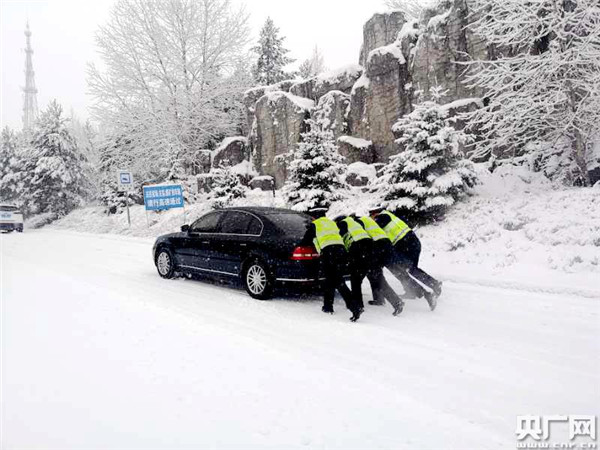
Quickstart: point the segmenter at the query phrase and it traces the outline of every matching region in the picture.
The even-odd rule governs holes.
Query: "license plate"
[[[10,213],[0,213],[0,218],[5,219],[10,219],[12,218],[12,214]]]

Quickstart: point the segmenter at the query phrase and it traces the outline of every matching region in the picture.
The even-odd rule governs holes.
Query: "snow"
[[[301,110],[308,111],[314,108],[314,102],[313,100],[291,94],[287,92],[277,91],[264,93],[270,102],[276,102],[283,97],[285,97]]]
[[[315,78],[315,86],[317,89],[324,84],[329,85],[334,85],[344,80],[349,79],[356,79],[363,75],[364,70],[362,66],[358,64],[351,64],[317,75]]]
[[[355,83],[352,88],[351,93],[351,95],[354,95],[357,90],[360,89],[368,89],[370,85],[370,80],[366,74],[366,72],[364,72],[361,76]]]
[[[397,42],[393,43],[385,46],[379,47],[373,50],[369,53],[367,61],[370,63],[371,59],[376,56],[381,56],[389,54],[399,61],[399,64],[405,64],[406,62],[404,56],[400,47]]]
[[[339,142],[347,143],[349,145],[355,148],[363,150],[367,150],[373,146],[372,141],[360,138],[349,136],[340,136],[338,139]]]
[[[457,109],[469,106],[473,104],[480,108],[484,107],[482,99],[478,97],[472,98],[465,98],[456,100],[452,102],[441,105],[441,109],[447,111],[453,109]]]
[[[231,167],[232,172],[241,175],[248,175],[253,176],[258,175],[258,173],[254,167],[251,161],[245,160],[236,165]]]
[[[448,10],[441,14],[439,14],[430,18],[426,27],[427,29],[431,29],[435,30],[436,29],[441,25],[445,24],[449,16],[452,11],[452,8],[448,9]]]
[[[437,310],[431,314],[424,301],[409,301],[401,317],[392,317],[390,307],[368,307],[360,322],[353,325],[338,298],[334,317],[320,313],[321,300],[311,295],[292,299],[279,297],[269,302],[255,301],[235,287],[190,280],[162,280],[157,274],[150,257],[151,239],[45,230],[0,236],[3,260],[11,263],[2,265],[3,448],[88,448],[217,448],[380,448],[384,449],[459,448],[495,449],[514,448],[516,415],[528,414],[596,414],[600,398],[597,388],[599,341],[596,333],[600,302],[573,295],[555,295],[447,281]],[[435,275],[445,277],[446,266],[433,264],[429,255],[422,264]],[[470,274],[476,277],[480,268],[472,264]]]
[[[418,38],[420,33],[418,27],[418,23],[419,23],[418,19],[412,19],[403,24],[401,29],[398,33],[397,40],[400,44],[405,38]]]
[[[224,139],[223,140],[216,149],[212,152],[213,157],[219,154],[223,151],[230,145],[234,142],[242,142],[246,145],[248,145],[248,140],[246,137],[242,136],[235,136],[233,137],[228,137]]]
[[[353,173],[358,175],[361,177],[371,180],[375,179],[377,175],[377,171],[375,167],[371,165],[361,162],[356,162],[349,164],[347,169],[348,173]]]

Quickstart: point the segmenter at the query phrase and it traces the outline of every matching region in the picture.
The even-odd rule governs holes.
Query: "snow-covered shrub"
[[[315,207],[329,207],[331,203],[342,198],[341,190],[346,187],[343,181],[346,167],[343,163],[343,158],[340,154],[332,132],[328,130],[323,130],[321,124],[311,119],[307,119],[308,130],[301,135],[301,140],[291,154],[291,160],[288,167],[288,177],[283,188],[284,197],[294,210],[305,211]]]
[[[242,185],[239,177],[226,163],[222,163],[219,167],[211,170],[211,186],[212,190],[211,201],[211,205],[215,208],[222,208],[230,205],[234,199],[243,198],[246,196],[246,187]]]
[[[416,106],[413,112],[401,118],[393,127],[393,131],[400,136],[396,141],[401,151],[390,158],[390,162],[385,168],[382,176],[372,186],[380,205],[396,212],[410,221],[422,222],[441,218],[448,208],[464,195],[467,189],[476,183],[476,176],[472,163],[465,159],[460,149],[460,144],[466,142],[469,137],[462,131],[452,127],[447,111],[435,102],[425,102]]]

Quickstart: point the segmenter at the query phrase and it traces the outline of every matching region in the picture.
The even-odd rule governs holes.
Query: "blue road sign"
[[[164,210],[174,208],[183,208],[184,206],[183,189],[181,185],[152,185],[150,186],[144,186],[143,189],[145,209],[148,210]]]

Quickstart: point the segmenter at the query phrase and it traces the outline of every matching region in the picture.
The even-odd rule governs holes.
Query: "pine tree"
[[[446,109],[434,102],[425,102],[416,106],[413,112],[403,117],[394,125],[393,131],[401,137],[395,141],[401,149],[400,153],[392,156],[381,177],[372,188],[380,201],[380,205],[398,213],[407,220],[420,222],[440,219],[448,208],[465,193],[465,190],[475,184],[476,178],[472,163],[464,158],[459,148],[461,143],[466,143],[469,138],[465,133],[452,127]]]
[[[67,121],[62,115],[62,108],[54,99],[41,115],[33,135],[32,142],[34,167],[31,174],[31,179],[26,191],[26,200],[30,211],[34,213],[51,213],[58,217],[64,215],[81,204],[85,193],[86,184],[83,174],[83,161],[82,156],[77,147],[75,140],[67,128]]]
[[[7,126],[5,126],[1,133],[0,142],[0,200],[8,202],[15,198],[16,191],[16,187],[13,182],[14,176],[13,178],[14,171],[18,163],[17,159],[18,145],[18,141],[17,136],[14,131]]]
[[[246,194],[246,189],[242,184],[239,178],[232,170],[228,163],[222,162],[219,167],[211,170],[212,186],[212,206],[215,208],[222,208],[230,205],[233,200],[239,198],[244,198]]]
[[[286,74],[284,71],[285,66],[295,61],[288,57],[289,50],[283,47],[283,42],[286,37],[279,37],[279,28],[275,26],[273,20],[269,17],[266,21],[260,33],[259,41],[257,46],[252,49],[258,54],[258,59],[253,69],[253,74],[256,82],[262,85],[270,85],[286,79]]]
[[[339,153],[333,134],[330,130],[324,130],[320,124],[312,119],[306,119],[309,130],[301,134],[301,140],[297,145],[296,149],[292,151],[288,171],[288,177],[283,189],[284,195],[288,203],[292,205],[292,209],[299,211],[306,211],[315,207],[329,207],[333,202],[342,198],[341,190],[347,186],[342,182],[345,169],[342,157]]]

